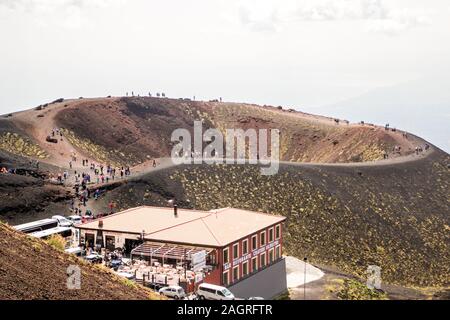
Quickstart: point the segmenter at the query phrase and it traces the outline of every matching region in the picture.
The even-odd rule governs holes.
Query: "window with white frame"
[[[264,231],[260,233],[260,246],[264,246],[266,243],[266,231]]]
[[[265,252],[261,254],[260,257],[260,264],[261,268],[265,266],[266,264],[266,254]]]
[[[281,226],[279,225],[278,224],[275,228],[275,239],[279,239],[281,235]]]
[[[233,282],[237,281],[239,278],[239,265],[233,268]]]
[[[258,270],[258,257],[253,257],[251,261],[252,263],[252,272],[254,272]]]
[[[275,251],[275,258],[278,259],[281,257],[281,248],[278,244],[278,246],[276,246]]]
[[[224,272],[223,271],[222,279],[223,285],[228,285],[230,283],[229,280],[229,270],[228,270]]]
[[[272,263],[274,260],[274,250],[273,248],[269,250],[269,263]]]
[[[257,235],[253,235],[251,239],[252,239],[252,250],[256,250],[258,248],[257,241]]]
[[[239,243],[237,243],[233,245],[233,259],[237,259],[239,256]]]
[[[248,239],[246,239],[242,241],[242,254],[244,255],[248,253]]]
[[[273,241],[274,239],[274,230],[275,229],[271,228],[269,230],[269,243]]]
[[[243,262],[242,266],[242,270],[243,276],[244,276],[248,275],[249,271],[248,267],[249,265],[248,261],[244,261],[246,262]]]
[[[229,252],[228,248],[225,248],[223,251],[223,262],[224,264],[229,263]]]

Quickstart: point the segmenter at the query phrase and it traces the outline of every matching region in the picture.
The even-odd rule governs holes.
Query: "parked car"
[[[158,292],[162,295],[172,298],[177,299],[182,299],[186,297],[186,296],[185,292],[183,288],[179,286],[167,286],[169,287],[164,287],[159,290]]]
[[[99,254],[95,252],[93,253],[91,253],[91,254],[84,257],[85,259],[86,260],[93,263],[102,263],[103,259],[102,255]]]
[[[63,227],[72,227],[74,223],[63,216],[59,215],[56,215],[51,218],[54,219],[58,221],[58,226]]]
[[[135,277],[133,273],[129,272],[121,271],[117,271],[116,274],[121,277],[125,278],[129,280],[133,280]]]
[[[75,225],[81,224],[82,222],[82,217],[78,215],[70,215],[72,216],[68,216],[67,219],[73,223]]]
[[[109,261],[108,266],[111,268],[115,270],[119,270],[118,269],[122,264],[122,260],[118,259],[114,259],[114,260]]]
[[[258,296],[254,297],[250,297],[246,300],[266,300],[262,297],[256,297]]]
[[[224,287],[206,283],[201,283],[203,284],[200,284],[197,291],[197,295],[200,300],[208,299],[209,300],[233,300],[236,298],[235,297],[228,289]]]
[[[160,292],[158,291],[166,286],[156,283],[146,283],[145,285],[149,288],[156,292]]]
[[[73,247],[71,248],[65,249],[65,252],[71,254],[73,254],[77,256],[83,256],[85,254],[85,250],[83,248],[79,247]]]

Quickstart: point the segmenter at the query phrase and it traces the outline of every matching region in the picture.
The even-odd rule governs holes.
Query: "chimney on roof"
[[[178,216],[177,209],[177,205],[175,204],[173,205],[174,213],[174,217],[177,218]]]
[[[99,228],[103,228],[103,220],[99,220],[98,222],[98,226]]]

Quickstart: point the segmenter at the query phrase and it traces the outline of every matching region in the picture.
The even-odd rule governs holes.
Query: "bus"
[[[56,227],[54,228],[48,229],[31,233],[30,235],[37,238],[43,239],[47,239],[51,236],[55,234],[58,234],[65,238],[71,237],[73,235],[73,231],[71,227]]]
[[[58,220],[54,219],[41,219],[43,220],[39,220],[19,225],[14,226],[13,228],[18,231],[25,233],[31,233],[45,230],[57,227],[58,225]]]

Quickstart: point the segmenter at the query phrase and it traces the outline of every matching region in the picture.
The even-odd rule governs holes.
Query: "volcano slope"
[[[112,201],[121,209],[142,205],[165,205],[167,199],[176,198],[180,207],[207,209],[228,206],[281,214],[288,217],[286,228],[286,250],[299,258],[307,256],[313,263],[332,266],[357,276],[364,276],[368,264],[381,265],[384,282],[413,286],[447,286],[449,282],[449,156],[432,146],[424,155],[413,155],[414,146],[424,145],[426,141],[409,134],[406,139],[399,130],[393,131],[367,124],[362,125],[338,123],[331,119],[273,107],[233,103],[203,102],[157,98],[121,97],[71,100],[56,102],[34,110],[17,113],[0,121],[3,129],[0,133],[6,142],[0,148],[10,155],[37,160],[37,153],[30,155],[10,147],[18,141],[27,141],[27,145],[38,146],[45,154],[41,161],[67,169],[68,155],[72,151],[99,162],[126,165],[145,164],[148,158],[167,156],[171,149],[170,135],[174,129],[183,128],[191,130],[194,120],[202,120],[204,128],[275,128],[281,130],[281,159],[293,162],[282,164],[278,175],[261,177],[259,167],[248,165],[182,166],[165,169],[132,179],[126,183],[104,186],[105,194],[95,203],[99,208]],[[45,136],[55,127],[64,127],[65,142],[56,146],[45,143]],[[391,152],[394,145],[401,146],[401,154]],[[47,205],[42,212],[50,216],[52,205]],[[389,153],[390,160],[375,161],[381,159],[384,152]],[[69,213],[67,200],[65,213]],[[315,162],[310,165],[299,162]]]
[[[107,193],[104,201],[115,201],[120,209],[141,205],[164,205],[166,199],[176,198],[180,206],[198,209],[210,209],[224,207],[233,207],[285,215],[289,218],[286,223],[285,242],[287,252],[300,258],[307,256],[314,264],[336,267],[345,272],[364,278],[368,265],[379,265],[382,269],[383,281],[393,284],[422,287],[445,287],[449,285],[450,271],[449,233],[450,229],[449,206],[450,175],[449,170],[450,156],[437,150],[413,161],[394,164],[357,166],[343,165],[302,165],[282,164],[278,173],[272,176],[261,176],[259,167],[251,165],[184,165],[149,174],[144,177],[134,180]]]
[[[185,128],[191,131],[194,120],[202,120],[204,130],[213,127],[223,131],[227,128],[258,129],[278,128],[281,132],[281,159],[297,162],[359,162],[380,159],[384,152],[390,153],[390,158],[400,157],[391,151],[394,144],[402,147],[402,156],[410,154],[416,145],[423,142],[411,136],[405,139],[400,132],[387,131],[382,128],[369,125],[359,125],[336,122],[332,119],[269,106],[258,106],[250,104],[189,101],[185,100],[136,97],[120,97],[116,98],[96,98],[67,100],[59,99],[26,111],[19,112],[0,118],[0,165],[18,169],[19,174],[31,174],[33,178],[10,177],[0,182],[0,190],[8,201],[0,201],[0,218],[15,224],[49,215],[63,213],[67,206],[63,203],[68,195],[66,191],[48,183],[47,177],[68,170],[70,155],[74,152],[81,158],[103,164],[139,166],[145,171],[150,158],[169,156],[172,148],[171,133],[178,128]],[[46,137],[55,127],[64,128],[64,138],[55,144],[46,141]],[[40,161],[38,177],[30,161]],[[81,163],[72,163],[75,170],[81,169]]]
[[[49,183],[47,179],[50,172],[54,171],[56,167],[44,163],[37,168],[35,163],[28,158],[16,155],[0,150],[0,167],[14,168],[18,174],[8,174],[0,176],[0,193],[2,196],[0,200],[0,220],[16,224],[28,222],[34,219],[49,217],[48,210],[52,211],[56,214],[58,212],[64,212],[67,207],[66,201],[70,199],[70,192],[64,187]]]
[[[175,99],[166,99],[145,97],[123,97],[119,98],[103,98],[70,100],[54,103],[42,108],[18,113],[7,119],[45,150],[53,163],[64,152],[49,149],[49,144],[44,141],[45,135],[42,131],[48,134],[53,127],[61,127],[72,148],[98,161],[132,166],[144,162],[150,158],[169,157],[172,148],[171,135],[175,129],[184,128],[192,131],[194,120],[202,121],[204,129],[217,128],[223,131],[227,128],[238,129],[279,129],[281,133],[281,159],[286,161],[331,163],[340,162],[362,162],[382,159],[384,152],[392,153],[392,148],[396,145],[401,146],[403,155],[413,152],[416,145],[415,139],[404,139],[399,131],[393,132],[369,124],[361,125],[337,122],[330,118],[315,116],[295,111],[266,106],[259,106],[251,104],[190,101]]]
[[[69,192],[63,187],[49,183],[48,178],[52,172],[61,171],[61,169],[43,160],[48,160],[48,154],[32,139],[26,133],[15,126],[11,121],[6,121],[0,118],[0,168],[14,169],[17,174],[11,175],[9,174],[0,176],[0,193],[2,197],[0,200],[0,220],[17,224],[27,222],[33,219],[39,218],[41,213],[48,217],[43,211],[49,208],[55,208],[55,212],[60,212],[65,210],[67,204],[61,203],[69,198]]]
[[[139,299],[159,299],[159,295],[143,287],[120,278],[109,271],[83,261],[76,257],[57,250],[43,241],[20,233],[0,222],[0,300],[12,299],[67,300],[93,300],[104,299],[108,300]],[[67,269],[70,265],[79,267],[81,272],[81,290],[72,290],[67,288]]]

